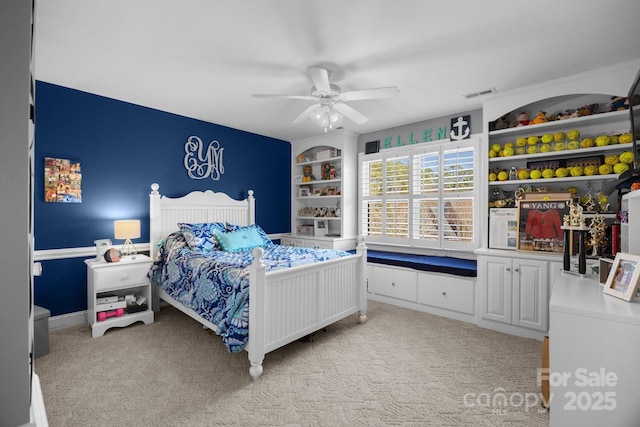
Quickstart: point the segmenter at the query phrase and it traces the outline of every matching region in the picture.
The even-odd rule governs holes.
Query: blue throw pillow
[[[216,235],[216,237],[222,249],[228,252],[235,252],[248,249],[251,249],[255,247],[264,247],[264,241],[256,229],[252,227],[243,227],[233,231],[229,231],[225,233],[220,233]]]
[[[247,226],[241,226],[233,224],[226,222],[226,228],[227,232],[232,231],[248,228],[252,228],[256,230],[260,236],[263,242],[263,247],[268,247],[274,244],[270,239],[265,231],[258,225],[254,224]]]
[[[215,222],[213,223],[197,223],[193,224],[187,223],[179,223],[178,225],[187,243],[191,249],[198,249],[204,252],[212,251],[220,249],[215,235],[226,230],[224,223]]]

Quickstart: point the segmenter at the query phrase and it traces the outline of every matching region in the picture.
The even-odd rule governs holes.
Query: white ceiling
[[[328,67],[334,71],[333,81],[345,91],[397,85],[401,95],[392,99],[354,101],[349,104],[371,119],[362,126],[346,120],[341,125],[350,131],[361,134],[480,108],[482,98],[466,99],[464,95],[493,87],[500,92],[592,69],[640,58],[640,0],[585,1],[581,0],[540,0],[523,3],[511,0],[323,0],[50,0],[37,2],[36,25],[36,76],[39,80],[288,141],[320,134],[324,131],[309,120],[297,125],[290,122],[308,106],[310,101],[252,98],[253,93],[308,94],[312,84],[305,67],[311,65]]]

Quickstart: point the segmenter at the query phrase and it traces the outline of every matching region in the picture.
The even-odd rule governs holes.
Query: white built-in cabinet
[[[549,268],[548,261],[528,258],[514,258],[510,256],[478,256],[478,269],[481,323],[499,330],[501,325],[491,325],[489,322],[522,328],[532,331],[528,333],[523,330],[523,334],[536,336],[536,332],[546,333],[548,326],[548,288]]]
[[[475,323],[475,278],[458,276],[444,273],[421,271],[409,268],[370,263],[368,263],[368,298],[374,300],[383,302],[472,323]]]
[[[292,142],[292,198],[291,233],[281,236],[281,244],[292,246],[347,250],[354,249],[356,244],[357,211],[357,135],[344,130],[335,130],[319,136],[298,140]]]
[[[539,154],[487,159],[483,166],[484,193],[479,205],[483,212],[481,224],[481,246],[476,252],[478,263],[477,290],[477,325],[521,336],[541,339],[549,330],[549,302],[553,281],[559,276],[562,265],[561,255],[489,248],[489,202],[496,188],[509,191],[530,185],[547,187],[551,190],[563,191],[569,186],[576,186],[583,191],[588,182],[594,191],[598,191],[603,183],[616,178],[616,174],[533,180],[489,182],[488,177],[490,172],[497,168],[504,169],[526,167],[527,162],[534,160],[551,160],[590,156],[603,156],[609,153],[618,153],[629,149],[629,145],[591,148]],[[532,117],[541,110],[550,114],[566,108],[577,108],[583,105],[595,102],[603,103],[611,95],[626,95],[640,65],[640,59],[507,92],[495,94],[483,101],[483,139],[487,152],[492,143],[504,144],[518,137],[578,129],[585,134],[618,133],[630,130],[627,112],[613,112],[542,124],[489,132],[489,123],[509,112],[527,110]],[[615,210],[615,200],[611,204]]]

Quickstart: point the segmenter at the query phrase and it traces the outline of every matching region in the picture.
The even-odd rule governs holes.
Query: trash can
[[[34,359],[45,355],[49,353],[49,324],[50,310],[36,305],[34,307]]]

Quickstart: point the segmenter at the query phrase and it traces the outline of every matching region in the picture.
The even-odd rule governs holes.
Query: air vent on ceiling
[[[496,89],[495,88],[491,88],[489,89],[488,89],[472,93],[465,95],[464,94],[465,98],[469,99],[477,97],[494,93],[496,93]]]

